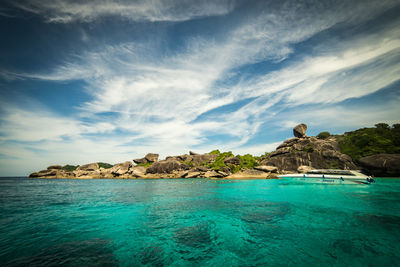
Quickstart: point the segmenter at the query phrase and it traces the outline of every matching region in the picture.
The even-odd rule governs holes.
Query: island
[[[149,153],[142,158],[135,159],[113,165],[105,163],[91,163],[79,166],[67,165],[52,165],[43,170],[29,174],[29,178],[58,178],[91,179],[103,178],[112,179],[135,179],[186,178],[237,179],[275,179],[278,174],[303,173],[313,169],[338,169],[361,170],[376,176],[400,176],[400,124],[395,124],[391,127],[385,123],[377,123],[374,128],[364,128],[351,132],[347,132],[342,135],[332,135],[328,132],[322,132],[316,136],[306,136],[307,125],[302,123],[293,128],[294,137],[286,140],[277,147],[275,151],[260,156],[244,155],[235,155],[231,152],[221,152],[217,149],[203,155],[191,151],[187,154],[167,157],[161,161],[157,153]]]

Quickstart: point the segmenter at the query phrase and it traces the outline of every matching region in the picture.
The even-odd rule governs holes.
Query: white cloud
[[[398,57],[400,43],[398,25],[391,25],[373,34],[361,34],[336,42],[324,40],[309,54],[294,61],[287,60],[284,68],[273,72],[265,72],[249,78],[243,76],[229,87],[223,84],[237,74],[238,68],[265,60],[275,62],[287,59],[294,51],[292,45],[308,38],[339,23],[354,23],[366,20],[391,7],[394,3],[370,1],[360,5],[340,1],[330,6],[323,4],[314,6],[309,10],[299,2],[286,2],[271,11],[265,10],[263,14],[242,20],[236,28],[221,34],[218,40],[198,36],[186,41],[184,49],[160,56],[159,47],[150,43],[128,43],[117,45],[108,45],[99,49],[82,53],[49,73],[14,74],[19,77],[57,81],[74,80],[84,80],[91,99],[80,106],[80,116],[71,118],[56,115],[45,109],[11,109],[3,117],[4,126],[1,131],[3,141],[42,141],[41,145],[32,145],[34,149],[43,149],[54,162],[75,164],[93,161],[109,161],[113,163],[142,156],[148,152],[160,153],[162,157],[186,152],[194,147],[201,147],[201,153],[217,148],[243,153],[262,154],[275,148],[278,143],[250,146],[245,144],[269,122],[276,124],[276,118],[280,118],[280,127],[292,127],[297,122],[316,124],[318,120],[343,116],[349,111],[340,109],[318,110],[319,115],[298,110],[287,118],[281,112],[286,108],[306,104],[339,102],[354,97],[361,97],[376,91],[398,80],[400,68]],[[198,16],[199,12],[186,3],[181,10],[171,11],[170,6],[179,2],[147,2],[120,2],[116,4],[104,1],[97,7],[92,3],[61,1],[31,1],[29,7],[32,11],[46,16],[49,21],[66,22],[77,20],[90,21],[105,15],[118,15],[135,20],[183,20]],[[219,112],[200,121],[194,120],[206,112],[247,98],[255,98],[235,111],[227,113]],[[217,8],[210,3],[201,16],[227,12],[231,9],[229,2],[222,2],[227,9]],[[214,135],[228,136],[224,142],[208,141]],[[104,112],[112,112],[116,114],[112,119],[100,116]],[[358,115],[357,121],[365,122],[367,117]],[[116,130],[126,133],[122,137],[114,135]],[[18,151],[27,153],[22,144]],[[132,8],[121,9],[126,6],[130,4]],[[341,124],[348,123],[342,118]],[[67,136],[69,141],[61,141]],[[77,151],[84,151],[77,156]]]
[[[23,10],[44,16],[48,22],[59,23],[67,23],[75,21],[91,22],[101,17],[112,16],[118,16],[129,20],[138,21],[184,21],[200,17],[222,15],[229,13],[234,7],[234,0],[220,0],[216,1],[206,0],[198,1],[178,0],[135,0],[129,1],[125,0],[119,1],[102,0],[86,1],[60,0],[27,0],[12,2],[13,5]]]

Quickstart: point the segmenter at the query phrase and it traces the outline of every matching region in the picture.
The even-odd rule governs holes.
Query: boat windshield
[[[344,170],[311,170],[313,171],[308,171],[307,174],[317,174],[338,175],[343,175],[356,176],[352,172]]]

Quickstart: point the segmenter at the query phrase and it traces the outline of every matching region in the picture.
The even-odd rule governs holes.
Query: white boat
[[[311,170],[306,173],[302,174],[293,174],[279,175],[278,177],[294,181],[310,183],[333,184],[369,184],[375,182],[373,178],[364,174],[360,171],[352,170],[347,170],[325,169],[321,169],[317,170]]]

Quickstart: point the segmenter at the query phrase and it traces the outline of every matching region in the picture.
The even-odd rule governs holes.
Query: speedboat
[[[302,182],[310,183],[333,184],[370,184],[375,182],[373,178],[364,174],[360,171],[356,170],[347,170],[325,169],[320,169],[318,170],[311,170],[306,173],[302,174],[293,174],[279,175],[278,177],[295,181]]]

